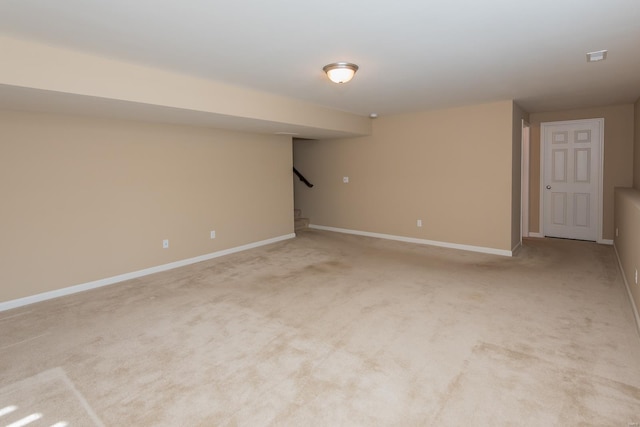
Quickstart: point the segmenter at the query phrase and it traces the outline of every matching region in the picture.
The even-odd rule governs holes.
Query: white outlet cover
[[[417,227],[422,227],[422,221],[423,220],[419,219],[417,221]]]
[[[215,239],[216,238],[216,234],[215,230],[212,230],[210,233],[210,237],[211,239]]]
[[[349,178],[350,177],[347,176],[343,177],[343,183],[349,183]]]
[[[162,241],[163,248],[169,248],[169,241],[170,240],[166,239]]]

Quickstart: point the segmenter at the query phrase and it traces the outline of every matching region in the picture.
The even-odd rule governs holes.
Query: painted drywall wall
[[[635,189],[640,190],[640,97],[636,102],[634,106],[634,146],[633,151],[634,155],[633,168],[633,178],[634,176],[633,184]]]
[[[521,222],[522,214],[521,210],[522,178],[522,120],[528,121],[528,114],[520,107],[513,102],[512,141],[512,179],[511,177],[512,188],[511,199],[512,207],[511,226],[512,224],[511,235],[511,242],[512,248],[516,248],[521,242]]]
[[[289,137],[247,134],[203,128],[56,115],[0,111],[0,187],[2,218],[0,222],[0,302],[97,280],[293,233],[292,144]],[[162,239],[169,239],[170,249],[162,249]],[[217,238],[210,240],[210,230],[216,230]]]
[[[611,240],[614,236],[614,187],[631,187],[633,180],[633,168],[634,108],[633,104],[620,105],[574,110],[539,113],[531,113],[530,118],[531,127],[530,154],[530,195],[529,224],[530,232],[539,232],[540,186],[540,124],[544,122],[575,120],[595,118],[604,118],[604,152],[603,215],[602,222],[603,238]]]
[[[150,67],[135,64],[35,42],[0,35],[0,49],[3,59],[3,65],[0,69],[0,85],[22,87],[168,107],[220,115],[336,131],[356,135],[364,135],[370,132],[369,118],[330,109],[285,97]]]
[[[637,313],[640,308],[640,285],[637,281],[636,272],[640,270],[640,140],[640,98],[634,105],[634,115],[633,184],[634,188],[615,188],[615,228],[618,232],[614,239],[616,250],[627,285],[630,292],[632,301],[635,305],[636,321],[640,329],[640,318]]]
[[[299,141],[294,142],[294,164],[315,186],[309,189],[299,182],[295,184],[296,207],[302,209],[304,216],[310,218],[311,224],[505,250],[512,250],[512,210],[513,152],[514,134],[512,128],[514,117],[512,100],[487,104],[378,118],[373,121],[372,136],[337,140]],[[416,227],[416,219],[422,219],[423,227]],[[349,184],[342,183],[347,175]]]
[[[618,236],[614,237],[614,242],[619,258],[623,273],[637,311],[640,308],[640,284],[636,280],[636,271],[640,271],[640,190],[629,188],[617,188],[615,192],[615,227],[618,228]],[[636,321],[640,320],[637,316]]]

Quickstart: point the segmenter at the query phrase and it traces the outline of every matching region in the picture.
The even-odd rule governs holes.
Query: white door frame
[[[585,123],[599,122],[600,133],[598,134],[600,145],[600,161],[597,180],[598,188],[597,228],[597,243],[607,243],[603,238],[602,234],[603,206],[603,187],[604,165],[604,118],[593,118],[595,119],[572,120],[566,121],[544,122],[540,123],[540,185],[539,202],[540,206],[539,221],[539,231],[542,237],[545,237],[544,228],[544,192],[545,186],[544,182],[545,162],[545,146],[544,139],[546,127],[556,125],[565,125]]]
[[[522,122],[522,136],[521,159],[521,239],[529,236],[529,188],[530,148],[530,124],[523,119]]]

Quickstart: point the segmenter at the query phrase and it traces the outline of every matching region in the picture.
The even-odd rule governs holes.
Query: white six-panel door
[[[603,140],[603,119],[595,119],[566,122],[550,122],[541,124],[543,156],[542,202],[543,224],[543,235],[548,236],[597,241],[599,232],[601,196],[601,156]]]

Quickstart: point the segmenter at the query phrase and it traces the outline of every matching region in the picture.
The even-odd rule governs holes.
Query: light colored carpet
[[[346,426],[587,425],[624,426],[640,421],[640,342],[612,247],[583,242],[546,239],[528,239],[518,257],[508,258],[310,230],[301,232],[296,239],[52,301],[0,313],[0,391],[0,409],[8,405],[49,405],[54,397],[57,409],[71,425],[85,425],[79,416],[109,426],[132,425]],[[33,378],[54,371],[66,384],[57,399]],[[10,414],[0,418],[0,425],[14,421]],[[31,399],[24,398],[29,383]]]
[[[65,423],[69,424],[69,420],[73,420],[73,425],[82,426],[99,426],[103,425],[84,398],[75,388],[61,368],[54,368],[9,385],[0,390],[0,411],[8,413],[0,418],[1,422],[3,418],[10,422],[31,418],[35,420],[27,425],[32,426],[39,425],[54,426],[57,422],[60,427]]]

